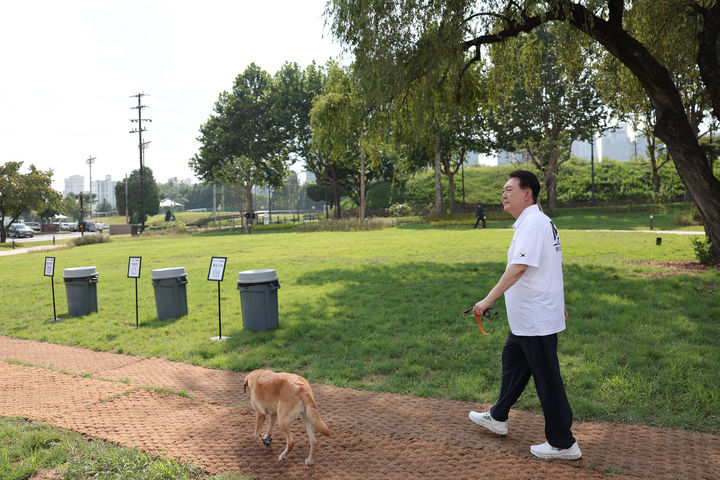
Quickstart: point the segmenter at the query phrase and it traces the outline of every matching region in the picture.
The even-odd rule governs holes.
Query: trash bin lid
[[[278,280],[275,269],[258,269],[256,270],[251,270],[239,272],[238,277],[238,284],[255,284],[267,282],[272,282]]]
[[[152,280],[161,279],[165,279],[176,278],[181,277],[186,275],[186,271],[184,267],[171,267],[167,268],[156,269],[152,270],[151,278]]]
[[[91,277],[98,274],[97,270],[95,266],[85,266],[83,267],[73,267],[64,269],[63,278],[78,278]]]

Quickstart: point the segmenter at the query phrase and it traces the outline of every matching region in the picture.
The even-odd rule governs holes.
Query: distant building
[[[499,151],[497,155],[497,165],[505,165],[526,163],[527,161],[526,155],[522,152],[515,152]]]
[[[636,137],[636,141],[632,141],[628,135],[625,125],[620,124],[620,129],[610,132],[602,138],[602,157],[619,161],[628,161],[638,156],[645,157],[647,148],[647,140],[643,137]]]
[[[468,165],[477,165],[480,163],[479,160],[479,154],[476,152],[471,151],[466,153],[465,164]]]
[[[591,143],[583,141],[577,141],[572,143],[571,150],[571,154],[576,157],[582,159],[589,160],[593,157],[595,161],[600,161],[600,157],[598,147],[596,143],[594,152],[591,151]]]
[[[84,193],[84,176],[80,175],[74,175],[64,179],[65,187],[63,191],[63,197],[68,197],[66,196],[71,193],[74,194]]]
[[[616,129],[608,132],[600,139],[594,153],[594,157],[596,161],[600,161],[604,158],[609,160],[624,161],[629,161],[636,157],[645,157],[647,154],[647,140],[643,137],[635,135],[635,142],[629,137],[626,124],[619,124]],[[574,142],[571,150],[572,154],[581,159],[590,160],[590,146],[589,142]]]
[[[302,184],[310,182],[315,182],[316,180],[316,176],[315,174],[311,172],[305,171],[304,174],[304,180],[300,182]]]
[[[111,176],[107,175],[104,180],[97,180],[93,182],[93,193],[96,194],[96,199],[95,206],[99,205],[105,201],[109,203],[113,209],[116,207],[115,185],[119,182],[111,180]]]

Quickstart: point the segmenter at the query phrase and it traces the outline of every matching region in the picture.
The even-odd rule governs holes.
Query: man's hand
[[[494,302],[489,300],[486,298],[476,303],[474,307],[473,308],[473,314],[476,315],[482,316],[488,308],[492,307],[492,306]]]

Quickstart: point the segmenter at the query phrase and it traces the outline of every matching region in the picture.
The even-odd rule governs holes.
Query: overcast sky
[[[53,187],[62,192],[66,177],[77,174],[84,176],[87,189],[89,173],[87,157],[96,157],[92,170],[93,181],[109,175],[117,181],[139,167],[138,136],[128,132],[138,124],[129,121],[137,116],[137,99],[130,96],[142,92],[149,95],[143,98],[143,117],[151,119],[142,140],[151,141],[145,155],[146,165],[153,170],[156,180],[163,182],[172,177],[196,179],[187,163],[197,151],[198,127],[208,119],[219,93],[232,88],[233,79],[253,61],[272,75],[287,61],[297,62],[302,69],[314,60],[320,64],[339,56],[342,49],[332,38],[323,15],[325,0],[204,0],[200,2],[145,0],[25,0],[3,3],[0,28],[0,162],[20,161],[44,170],[53,169]]]

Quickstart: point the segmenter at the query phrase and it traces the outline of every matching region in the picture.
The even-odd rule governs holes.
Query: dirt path
[[[158,359],[120,355],[0,336],[0,416],[17,416],[38,420],[155,454],[198,463],[209,473],[242,473],[260,479],[300,478],[305,479],[532,479],[547,478],[586,479],[619,478],[615,473],[636,478],[687,479],[720,479],[720,436],[637,426],[575,422],[573,429],[584,455],[580,462],[542,461],[528,454],[529,444],[544,442],[542,416],[512,410],[508,437],[498,437],[472,424],[467,418],[468,411],[483,406],[466,402],[426,399],[391,394],[366,392],[320,385],[312,385],[321,414],[334,433],[332,437],[321,437],[316,466],[306,468],[303,462],[309,445],[301,421],[294,422],[293,432],[298,435],[296,447],[284,464],[275,460],[284,446],[281,433],[268,450],[253,439],[254,415],[249,406],[249,395],[241,393],[245,374],[197,367]],[[140,388],[144,386],[186,392],[190,397]]]

